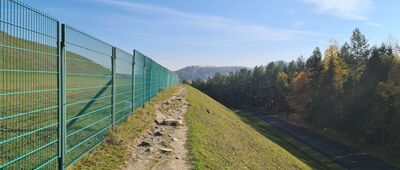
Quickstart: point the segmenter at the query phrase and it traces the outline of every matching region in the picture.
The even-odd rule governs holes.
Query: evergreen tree
[[[351,43],[351,50],[350,48],[351,53],[351,57],[354,62],[353,64],[352,62],[352,70],[353,80],[355,81],[359,80],[360,77],[365,68],[365,65],[368,59],[369,53],[369,46],[368,41],[364,35],[362,34],[358,28],[356,28],[353,32],[353,33],[350,39]]]
[[[319,47],[316,47],[312,54],[307,60],[306,65],[307,71],[311,72],[310,73],[311,79],[311,84],[312,88],[318,88],[318,84],[320,76],[322,72],[323,66],[322,68],[321,58],[322,60],[322,55],[320,51]]]
[[[340,57],[347,66],[350,66],[355,64],[354,58],[352,57],[351,52],[351,48],[350,46],[347,42],[343,44],[340,50]]]
[[[306,68],[306,64],[303,56],[301,56],[297,58],[296,61],[296,66],[297,70],[296,70],[297,72],[304,71]]]

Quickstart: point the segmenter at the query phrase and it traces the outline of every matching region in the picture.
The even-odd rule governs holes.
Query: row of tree
[[[266,109],[273,113],[297,114],[310,124],[318,128],[331,128],[363,138],[372,143],[389,144],[395,144],[400,142],[400,62],[398,54],[399,48],[398,44],[393,41],[389,41],[379,46],[369,47],[368,41],[359,29],[355,29],[349,41],[340,46],[334,42],[326,49],[323,56],[319,48],[315,48],[311,56],[305,60],[302,56],[288,63],[282,61],[272,62],[265,66],[257,66],[252,70],[244,69],[226,76],[218,74],[206,81],[199,80],[192,82],[193,86],[201,90],[220,102],[231,106],[254,107]]]

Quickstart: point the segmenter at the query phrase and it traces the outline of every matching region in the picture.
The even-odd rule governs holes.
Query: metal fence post
[[[156,64],[155,69],[155,97],[157,95],[158,91],[158,82],[159,84],[158,79],[158,64]]]
[[[112,47],[112,54],[111,58],[112,66],[112,87],[111,91],[112,95],[111,105],[112,109],[111,116],[112,129],[115,130],[115,112],[116,108],[115,104],[116,96],[116,47]]]
[[[157,78],[158,74],[157,75],[158,71],[158,63],[155,67],[155,77],[154,75],[155,79],[155,90],[154,88],[155,92],[155,96],[158,92],[158,76]]]
[[[58,61],[57,65],[58,69],[57,81],[58,95],[58,169],[60,170],[64,170],[65,168],[64,164],[65,160],[66,146],[66,58],[65,41],[66,43],[65,35],[66,33],[64,24],[61,25],[61,31],[60,28],[60,23],[58,23],[58,41],[57,45],[58,51]]]
[[[135,103],[135,96],[136,90],[135,92],[136,87],[134,86],[136,86],[135,81],[135,70],[136,54],[136,50],[133,50],[133,55],[132,70],[132,108],[131,112],[133,112],[134,111],[136,106]]]
[[[146,76],[146,57],[144,57],[144,61],[143,72],[143,81],[144,79],[143,83],[144,81],[143,86],[143,106],[142,106],[143,108],[146,100],[146,85],[147,81]]]
[[[151,102],[150,101],[152,97],[152,85],[151,85],[153,82],[153,64],[151,61],[150,70],[150,75],[149,88],[150,86],[149,91],[149,97],[147,102]]]

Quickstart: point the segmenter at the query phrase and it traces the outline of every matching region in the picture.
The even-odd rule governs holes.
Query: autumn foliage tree
[[[310,78],[308,74],[304,71],[300,71],[302,72],[297,73],[295,77],[293,79],[291,83],[290,89],[286,99],[290,108],[297,114],[298,114],[302,117],[304,117],[305,113],[305,106],[310,102],[310,98],[308,90],[312,90],[309,87]]]

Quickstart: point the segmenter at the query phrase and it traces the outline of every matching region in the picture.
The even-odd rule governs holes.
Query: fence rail
[[[136,110],[144,105],[159,92],[176,84],[179,80],[177,75],[136,50],[130,53],[124,51],[67,25],[61,23],[57,20],[35,9],[15,0],[0,0],[0,169],[65,169],[104,141],[108,131],[118,125]]]

